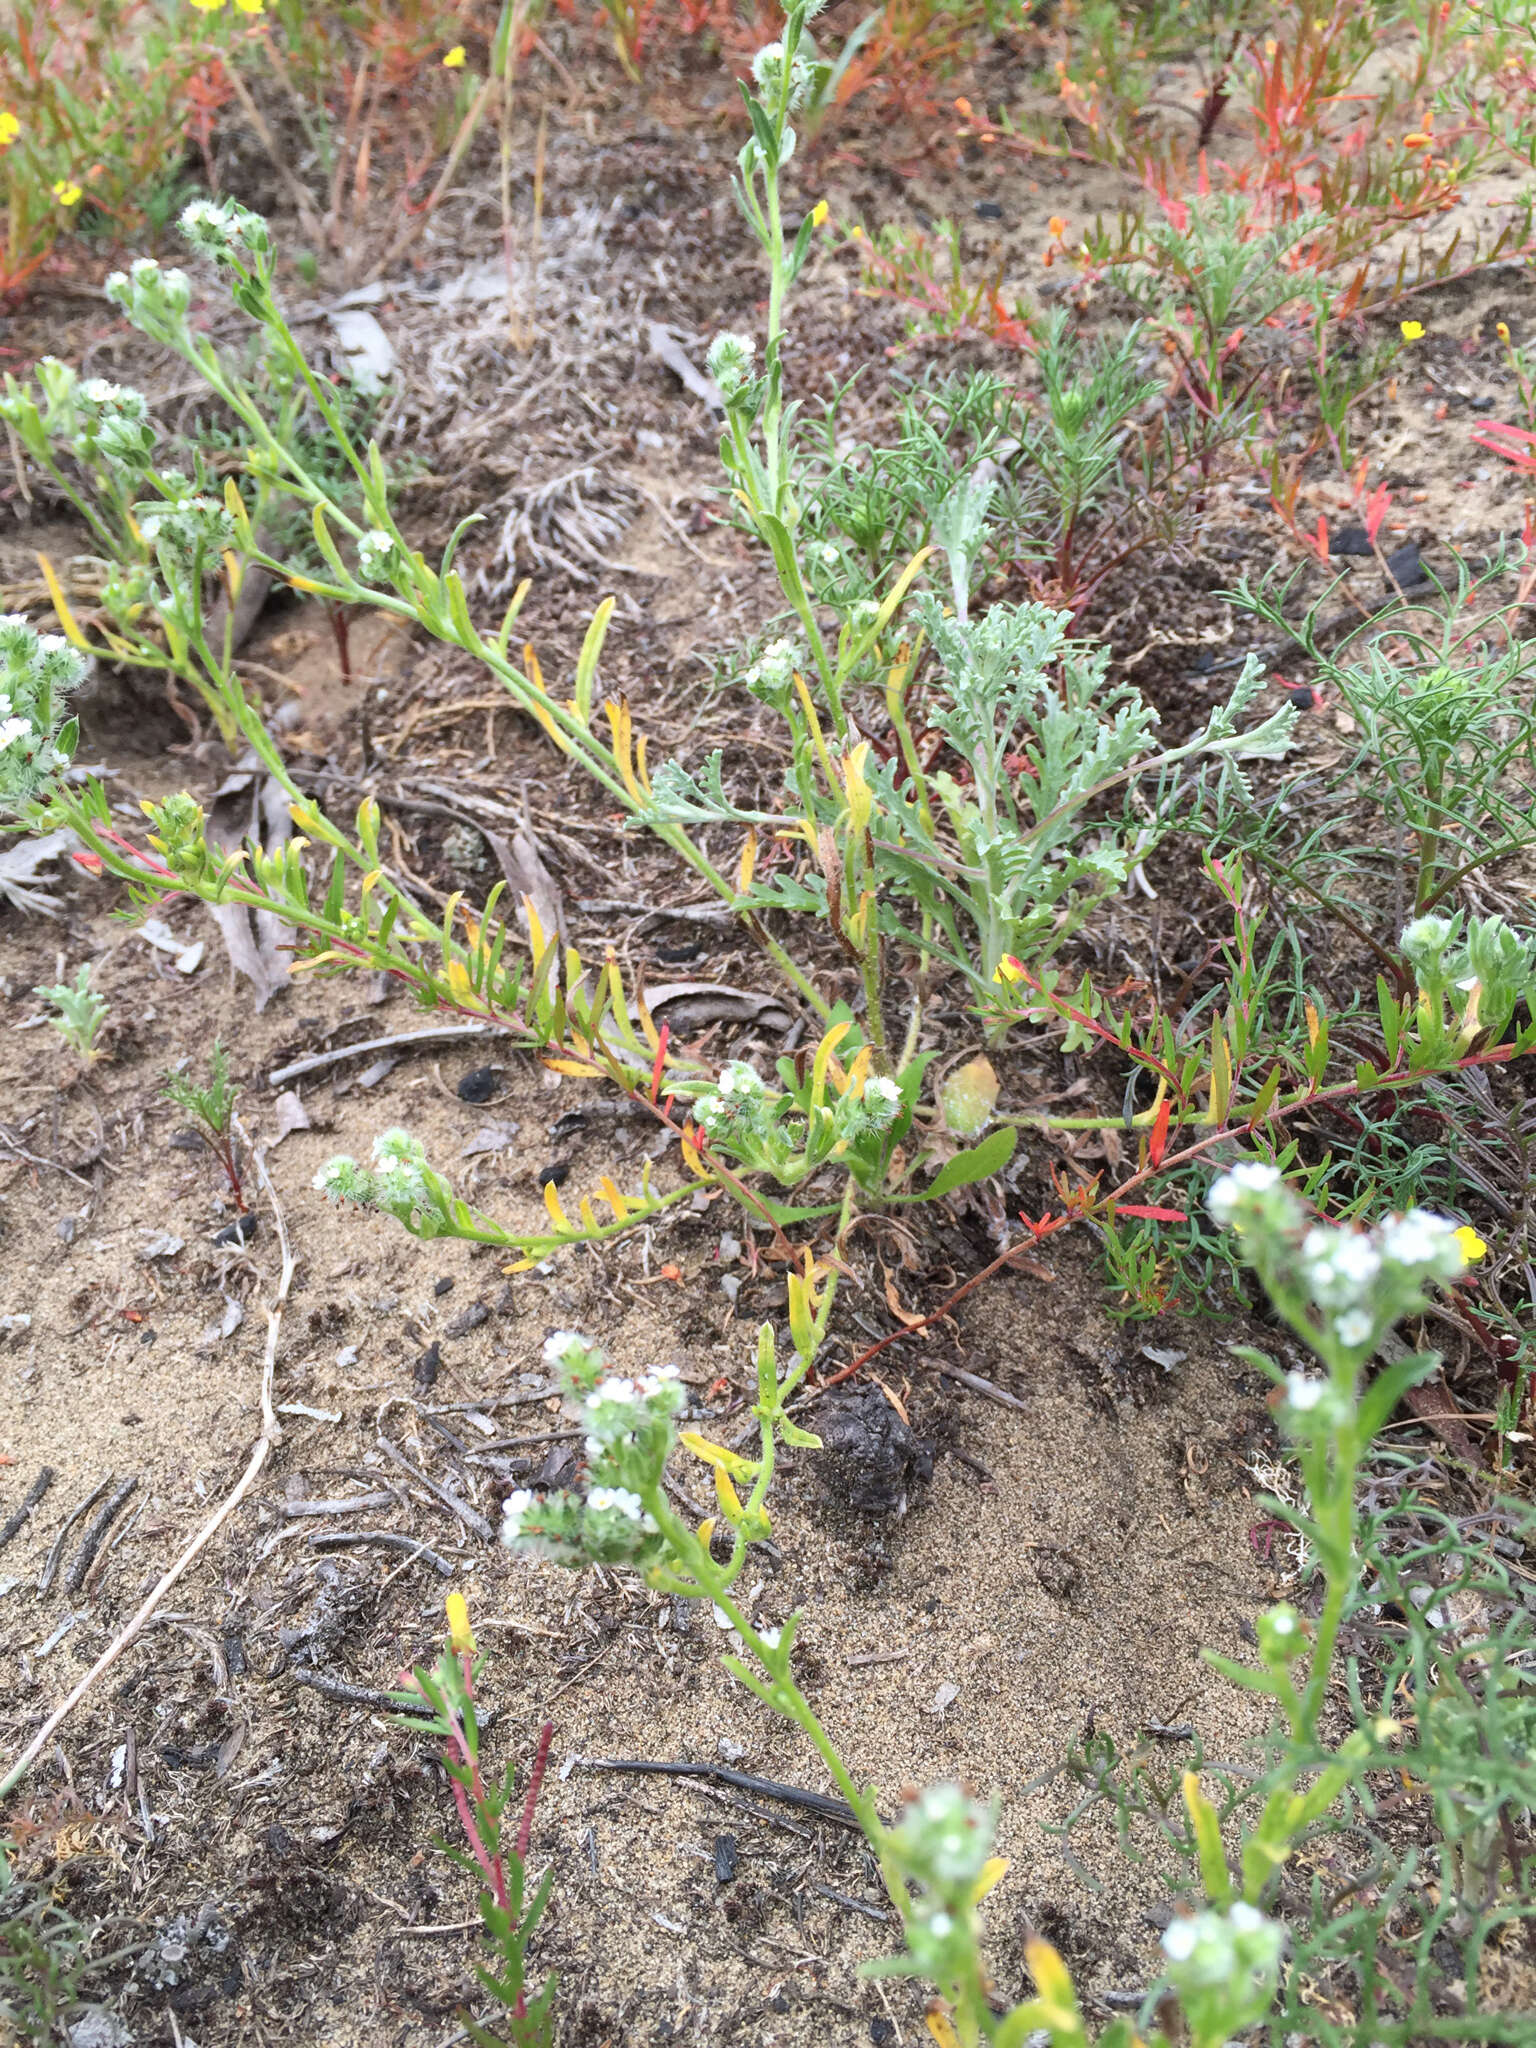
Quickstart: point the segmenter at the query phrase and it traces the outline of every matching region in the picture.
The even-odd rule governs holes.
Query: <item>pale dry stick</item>
[[[498,81],[489,76],[480,89],[460,124],[442,172],[423,206],[408,222],[388,248],[377,268],[377,274],[383,275],[403,256],[420,234],[450,186],[471,140],[477,131]]]
[[[230,66],[225,74],[246,118],[250,123],[266,151],[275,171],[299,214],[309,238],[322,248],[326,242],[325,228],[314,208],[309,194],[291,170],[277,141],[255,101],[241,78],[237,67]]]
[[[539,121],[535,144],[533,214],[530,241],[527,315],[525,332],[527,345],[531,346],[537,335],[537,316],[547,145],[548,107],[546,102],[541,101]]]
[[[524,22],[524,8],[519,4],[514,10],[503,57],[503,66],[500,78],[499,115],[500,201],[503,262],[506,284],[506,302],[509,344],[520,353],[527,344],[516,305],[514,274],[514,231],[511,208],[511,170],[512,124],[515,103],[517,48]]]
[[[260,1185],[270,1201],[280,1247],[281,1267],[274,1302],[266,1311],[268,1325],[260,1392],[261,1428],[243,1476],[224,1501],[158,1581],[141,1606],[59,1706],[51,1714],[0,1782],[0,1800],[18,1785],[77,1705],[149,1622],[168,1593],[252,1490],[281,1431],[273,1403],[273,1386],[279,1333],[296,1266],[287,1231],[285,1218],[266,1167],[264,1152],[251,1147],[250,1138],[236,1118],[233,1126],[253,1157]]]

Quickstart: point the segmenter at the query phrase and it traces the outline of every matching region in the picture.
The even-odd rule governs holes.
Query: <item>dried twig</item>
[[[401,1532],[378,1530],[374,1531],[343,1531],[318,1533],[310,1539],[309,1548],[320,1552],[373,1545],[410,1552],[412,1562],[417,1558],[427,1562],[443,1576],[453,1576],[454,1565],[434,1551],[424,1542]]]
[[[817,1814],[822,1818],[853,1827],[861,1825],[851,1806],[839,1798],[712,1764],[675,1761],[579,1759],[579,1767],[609,1771],[700,1778],[758,1796],[772,1798]]]
[[[238,1483],[156,1584],[138,1610],[64,1700],[47,1718],[0,1783],[0,1799],[14,1789],[83,1697],[151,1620],[163,1599],[251,1491],[281,1431],[273,1404],[273,1383],[281,1322],[296,1268],[283,1213],[266,1167],[264,1153],[255,1149],[253,1157],[259,1182],[271,1204],[281,1255],[281,1266],[274,1302],[266,1311],[268,1327],[260,1392],[261,1428],[245,1471]],[[251,1141],[235,1119],[235,1129],[249,1150]]]
[[[338,1703],[355,1705],[393,1714],[419,1714],[430,1717],[432,1710],[424,1700],[419,1708],[406,1705],[385,1692],[360,1686],[317,1672],[294,1670],[288,1674],[296,1684],[309,1688]]]
[[[66,1540],[71,1530],[84,1514],[96,1503],[111,1484],[111,1475],[107,1474],[67,1517],[54,1538],[37,1583],[38,1597],[45,1596],[50,1590],[60,1562]]]
[[[495,1541],[495,1532],[484,1516],[464,1502],[448,1488],[431,1478],[411,1462],[381,1430],[378,1439],[380,1446],[402,1470],[424,1487],[443,1505],[485,1542]]]
[[[109,1498],[101,1508],[91,1524],[79,1550],[65,1575],[64,1591],[72,1594],[80,1590],[109,1527],[123,1506],[137,1488],[140,1481],[136,1475],[126,1480]]]
[[[18,1508],[0,1529],[0,1550],[4,1549],[17,1534],[29,1519],[33,1510],[46,1494],[55,1477],[54,1469],[44,1465],[24,1500]]]
[[[506,1035],[494,1027],[466,1023],[393,1034],[337,1048],[307,1057],[270,1072],[267,1079],[271,1087],[279,1088],[300,1077],[357,1056],[404,1047],[485,1037],[501,1037]]]
[[[392,1507],[398,1504],[398,1495],[382,1492],[373,1492],[346,1497],[323,1499],[307,1499],[289,1500],[284,1503],[283,1512],[288,1518],[325,1517],[365,1511],[375,1511]]]

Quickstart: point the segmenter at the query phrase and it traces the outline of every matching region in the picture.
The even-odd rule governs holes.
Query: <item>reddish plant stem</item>
[[[529,1847],[535,1810],[546,1771],[553,1734],[553,1723],[546,1720],[541,1729],[520,1825],[515,1844],[515,1852],[519,1858],[525,1858]]]

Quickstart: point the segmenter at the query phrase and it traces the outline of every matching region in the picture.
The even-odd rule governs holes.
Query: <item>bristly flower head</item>
[[[1304,1318],[1308,1333],[1316,1331],[1319,1351],[1345,1376],[1337,1384],[1293,1372],[1287,1382],[1285,1415],[1296,1434],[1311,1435],[1334,1428],[1347,1410],[1354,1373],[1393,1324],[1425,1306],[1428,1288],[1460,1279],[1468,1261],[1465,1225],[1421,1209],[1390,1216],[1370,1230],[1306,1222],[1302,1206],[1273,1164],[1244,1160],[1218,1178],[1206,1201],[1213,1219],[1238,1235],[1244,1259],[1258,1270],[1276,1303],[1295,1302],[1290,1319]]]
[[[688,1398],[676,1367],[664,1364],[632,1377],[608,1372],[600,1347],[576,1333],[562,1330],[549,1337],[544,1348],[545,1365],[557,1374],[568,1404],[575,1407],[585,1432],[586,1487],[539,1496],[525,1489],[512,1493],[504,1503],[502,1538],[510,1546],[574,1566],[590,1560],[644,1566],[660,1556],[663,1545],[656,1521],[644,1502],[660,1484],[660,1475],[675,1442],[675,1420]]]
[[[763,101],[772,110],[778,109],[785,87],[785,56],[783,42],[776,41],[759,49],[753,60],[753,77]],[[791,113],[800,110],[809,98],[813,81],[813,65],[798,47],[789,64],[787,108]]]
[[[753,372],[754,344],[751,337],[724,331],[711,344],[706,358],[709,371],[728,406],[742,397],[750,383]]]
[[[24,616],[0,615],[0,811],[15,809],[36,797],[66,767],[73,753],[76,733],[74,721],[65,719],[65,699],[83,680],[89,668],[88,658],[59,635],[40,635]]]
[[[271,230],[263,217],[233,200],[196,199],[183,210],[179,223],[183,236],[194,249],[223,268],[232,268],[253,261],[259,264],[272,254]]]

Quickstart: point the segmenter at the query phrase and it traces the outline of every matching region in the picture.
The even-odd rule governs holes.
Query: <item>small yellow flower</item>
[[[456,1652],[474,1653],[477,1647],[470,1624],[466,1599],[462,1594],[456,1592],[446,1595],[445,1606],[449,1627],[450,1647]]]
[[[21,124],[16,114],[10,111],[0,111],[0,147],[6,147],[15,141],[20,131]]]
[[[825,222],[828,216],[829,208],[826,199],[819,200],[812,210],[811,217],[813,227],[820,228]]]
[[[1014,956],[1004,954],[994,972],[993,981],[1002,984],[1012,984],[1022,979],[1024,971],[1022,965]]]
[[[455,45],[443,56],[442,63],[444,68],[462,68],[466,61],[466,51],[463,45]]]
[[[200,11],[209,12],[220,11],[225,4],[225,0],[191,0],[192,6]]]
[[[1477,1263],[1487,1255],[1487,1245],[1472,1227],[1464,1225],[1457,1229],[1454,1234],[1455,1241],[1466,1263],[1470,1265]]]
[[[1510,342],[1510,330],[1505,322],[1497,322],[1496,331],[1499,339],[1507,346]]]
[[[238,10],[249,15],[257,15],[265,12],[265,0],[235,0],[235,4]]]
[[[1422,323],[1416,320],[1405,320],[1400,323],[1400,330],[1404,340],[1412,342],[1425,338],[1426,330]]]
[[[1051,216],[1047,223],[1048,232],[1058,240],[1066,233],[1067,221],[1061,216]]]
[[[52,193],[56,200],[65,207],[73,207],[79,203],[83,195],[81,185],[62,178],[54,182]]]

